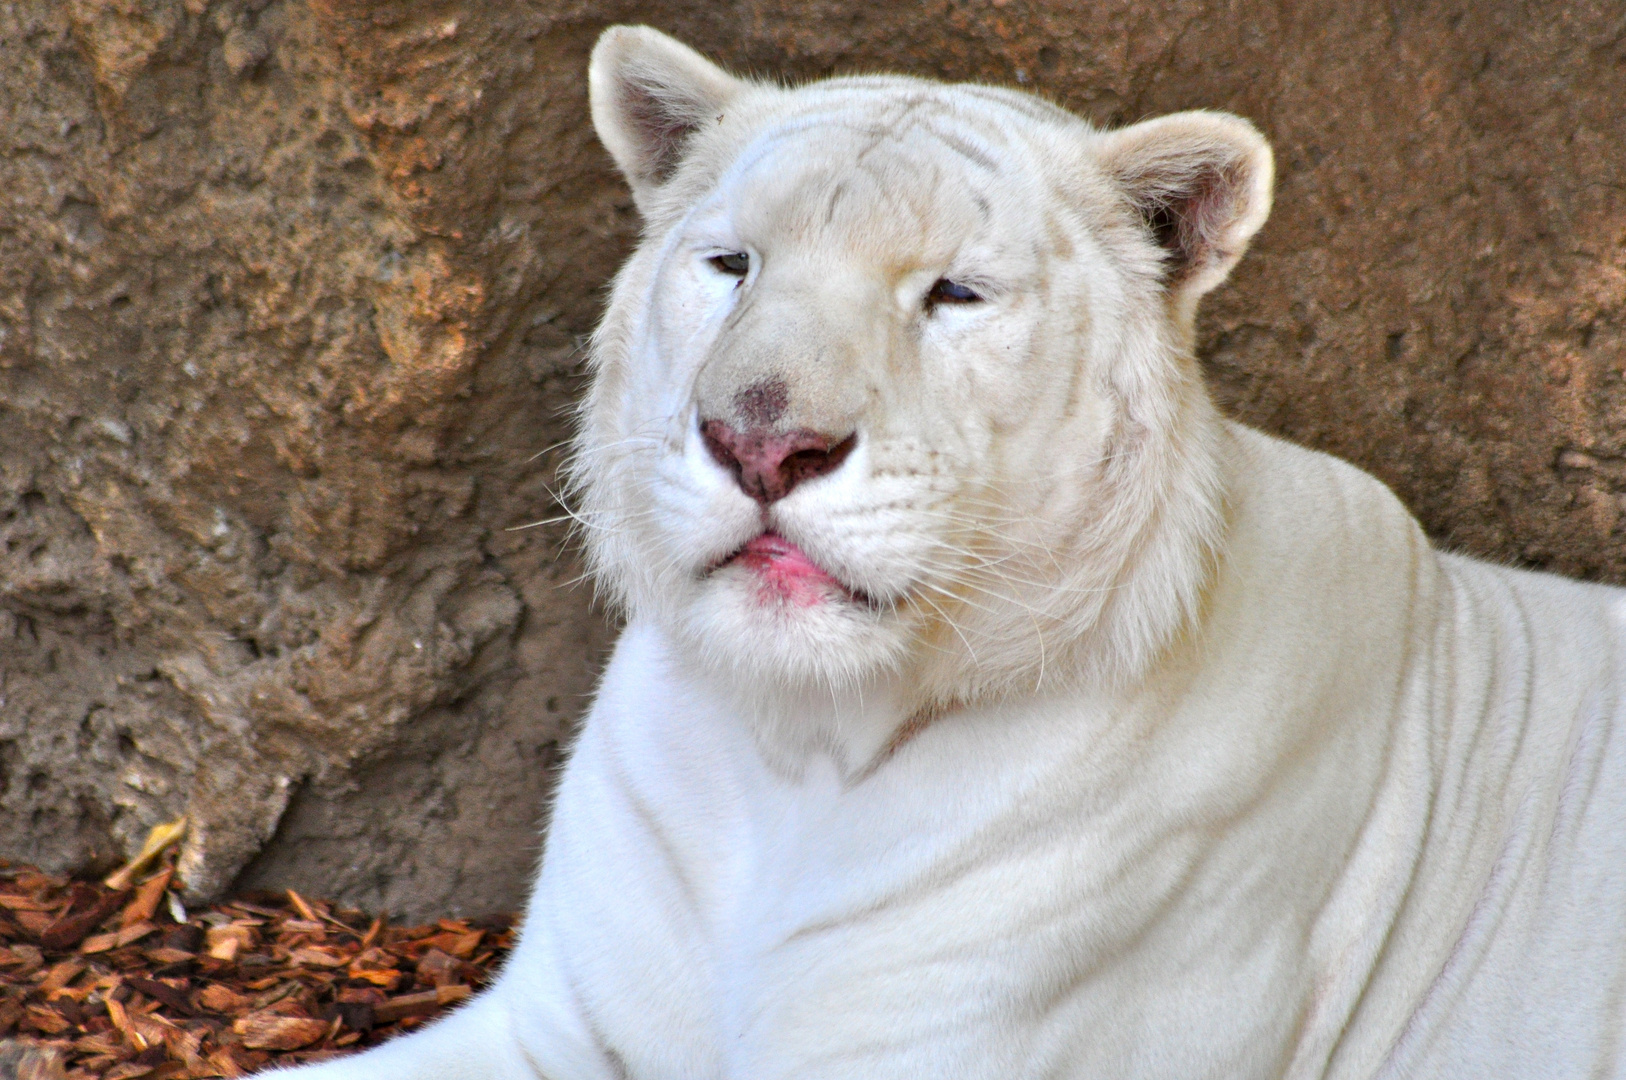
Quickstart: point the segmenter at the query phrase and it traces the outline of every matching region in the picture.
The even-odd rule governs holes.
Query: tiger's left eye
[[[718,271],[732,276],[741,277],[745,276],[749,269],[749,255],[741,252],[733,252],[712,257],[709,261]]]
[[[970,288],[945,278],[937,281],[927,295],[926,304],[930,307],[940,304],[964,304],[981,302],[983,298]]]

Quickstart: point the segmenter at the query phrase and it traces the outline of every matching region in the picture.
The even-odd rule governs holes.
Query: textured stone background
[[[115,860],[156,822],[186,811],[197,824],[183,866],[195,891],[273,882],[407,914],[511,907],[521,898],[559,738],[582,705],[608,634],[558,525],[506,531],[556,514],[554,475],[602,285],[635,237],[636,215],[587,125],[582,72],[594,35],[610,21],[649,21],[742,70],[800,78],[876,68],[1024,85],[1105,124],[1196,105],[1232,109],[1258,121],[1279,151],[1277,212],[1250,256],[1205,312],[1201,347],[1218,392],[1238,417],[1355,460],[1397,487],[1440,541],[1484,556],[1626,582],[1626,13],[1615,0],[1301,3],[1014,0],[495,3],[487,0],[25,0],[0,3],[0,856],[87,868]]]

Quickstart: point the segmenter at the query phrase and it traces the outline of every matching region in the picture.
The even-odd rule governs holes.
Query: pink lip
[[[759,580],[760,596],[764,601],[783,600],[805,607],[827,602],[833,594],[844,597],[850,595],[847,589],[835,578],[816,564],[801,548],[776,533],[766,532],[749,541],[729,562],[755,571]]]

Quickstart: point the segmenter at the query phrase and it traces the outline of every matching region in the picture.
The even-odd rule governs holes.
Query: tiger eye
[[[926,302],[928,308],[941,303],[962,304],[981,302],[983,298],[970,288],[945,278],[937,281],[927,295]]]
[[[733,252],[712,257],[709,261],[720,272],[734,276],[743,277],[749,270],[749,256],[742,252]]]

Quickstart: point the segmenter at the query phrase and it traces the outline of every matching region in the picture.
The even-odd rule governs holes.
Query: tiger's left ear
[[[747,85],[678,41],[647,26],[612,26],[602,33],[592,53],[588,73],[591,113],[597,134],[627,178],[640,205],[671,176],[682,159],[689,137],[705,124],[718,120],[737,93]]]
[[[1136,210],[1154,240],[1165,251],[1166,281],[1171,292],[1189,310],[1199,298],[1225,279],[1268,216],[1272,202],[1273,158],[1269,145],[1253,125],[1239,117],[1223,112],[1187,111],[1150,120],[1104,135],[1097,153],[1107,173]]]

